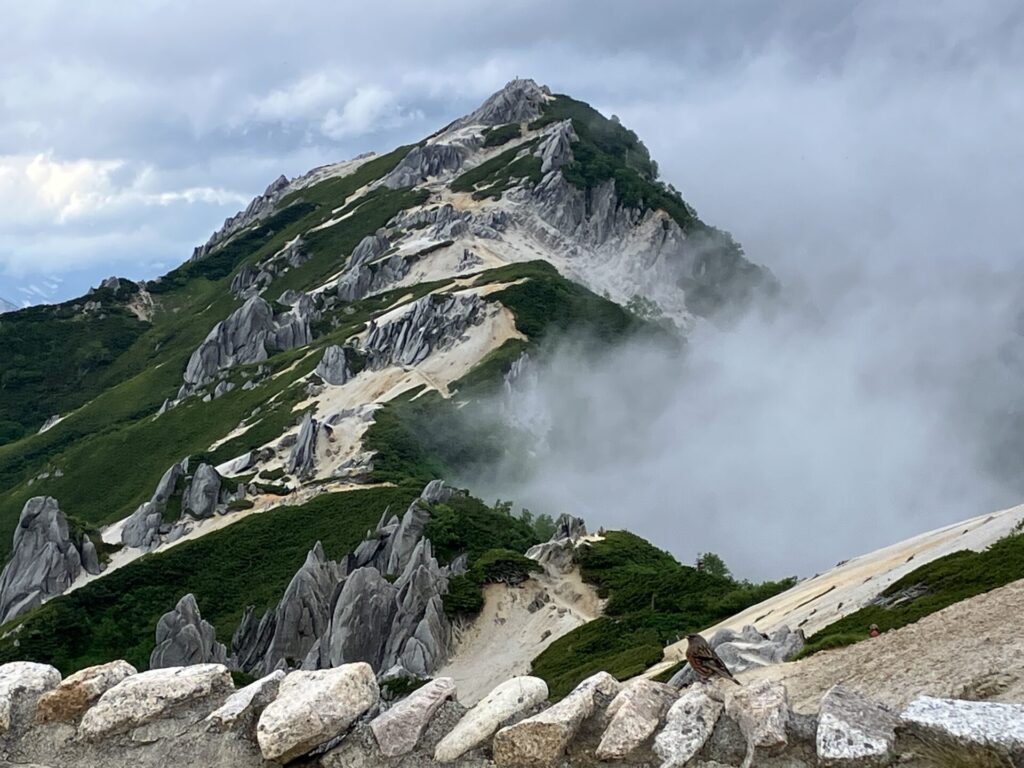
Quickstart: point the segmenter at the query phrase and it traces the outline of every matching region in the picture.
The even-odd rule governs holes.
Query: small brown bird
[[[718,676],[731,681],[738,685],[741,685],[733,676],[726,665],[700,634],[691,634],[687,636],[688,646],[685,655],[688,662],[702,684],[714,676]]]

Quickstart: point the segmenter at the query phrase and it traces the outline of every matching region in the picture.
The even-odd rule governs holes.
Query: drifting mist
[[[960,271],[850,284],[826,303],[790,304],[771,313],[753,312],[726,330],[702,322],[681,355],[639,340],[601,351],[565,340],[526,369],[498,402],[483,409],[528,436],[503,460],[463,479],[484,496],[511,499],[535,512],[568,512],[584,517],[592,527],[628,527],[691,563],[699,551],[718,551],[738,575],[754,578],[813,573],[849,557],[940,525],[1018,503],[1024,483],[1017,473],[1024,446],[1012,417],[1024,399],[1019,388],[1024,342],[1015,324],[1018,282],[1006,274],[976,274]]]

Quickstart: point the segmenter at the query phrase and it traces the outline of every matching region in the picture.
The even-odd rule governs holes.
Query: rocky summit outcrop
[[[569,744],[577,735],[585,720],[591,717],[604,698],[605,705],[619,692],[621,686],[617,680],[606,672],[600,672],[581,683],[562,700],[538,713],[499,730],[494,738],[493,746],[495,763],[499,766],[517,766],[543,768],[554,765],[560,762]],[[523,698],[523,703],[533,703],[528,691]],[[531,683],[533,689],[539,692],[541,687]],[[536,679],[525,678],[526,683]]]
[[[101,572],[95,547],[87,535],[72,532],[57,500],[51,497],[35,497],[28,500],[23,508],[13,539],[12,555],[0,576],[0,624],[40,605],[45,600],[66,590],[83,571],[94,574]]]
[[[456,126],[465,125],[499,125],[508,123],[529,121],[538,117],[551,94],[546,86],[539,86],[534,80],[526,78],[516,78],[506,84],[502,89],[491,96],[476,110],[455,123]]]
[[[392,365],[409,366],[419,364],[434,351],[450,348],[469,328],[482,322],[485,316],[485,301],[475,294],[432,294],[413,302],[397,317],[381,323],[371,322],[364,344],[368,368],[375,370]]]
[[[227,664],[227,654],[225,646],[217,642],[215,628],[201,617],[195,598],[192,594],[187,594],[180,599],[175,608],[161,617],[156,626],[156,644],[151,654],[149,665],[151,669],[210,663]]]
[[[85,668],[64,679],[59,685],[43,694],[38,701],[36,716],[40,722],[76,721],[108,690],[128,677],[137,673],[136,668],[121,659],[106,664]]]
[[[371,721],[370,727],[383,755],[390,758],[409,753],[415,748],[439,708],[447,701],[454,698],[456,694],[455,682],[450,678],[443,677],[432,680],[419,688]]]

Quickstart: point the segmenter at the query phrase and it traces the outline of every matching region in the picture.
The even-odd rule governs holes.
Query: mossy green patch
[[[521,126],[517,123],[510,123],[499,126],[495,126],[486,130],[484,134],[483,146],[486,148],[500,146],[508,142],[521,136]]]

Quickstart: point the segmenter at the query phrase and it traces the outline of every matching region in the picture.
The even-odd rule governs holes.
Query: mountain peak
[[[539,86],[532,78],[517,78],[510,81],[500,90],[491,95],[480,107],[459,121],[460,125],[480,124],[485,125],[496,125],[531,120],[540,116],[544,106],[551,97],[550,89],[545,86]]]

